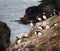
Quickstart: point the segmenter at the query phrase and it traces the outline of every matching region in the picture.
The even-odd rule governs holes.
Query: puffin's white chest
[[[50,26],[48,25],[46,25],[46,29],[50,29]]]
[[[28,34],[24,34],[25,37],[28,37]]]
[[[43,29],[41,26],[37,27],[41,30]]]
[[[47,19],[48,18],[44,15],[43,14],[43,19]]]
[[[56,10],[54,8],[53,12],[54,16],[56,14]]]
[[[20,44],[21,42],[21,40],[19,40],[18,39],[17,44]]]
[[[38,36],[42,36],[42,33],[40,32],[38,32]]]
[[[56,24],[55,22],[54,27],[57,26],[57,22]]]
[[[57,13],[53,12],[54,15]]]
[[[33,23],[30,23],[31,28],[33,25]]]
[[[42,21],[42,19],[40,18],[37,19],[40,21]]]
[[[36,31],[35,34],[35,35],[40,36],[42,36],[42,33],[40,31]]]

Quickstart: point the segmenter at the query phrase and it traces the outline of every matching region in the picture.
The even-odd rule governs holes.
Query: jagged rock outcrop
[[[24,17],[20,19],[22,20],[19,20],[22,22],[20,23],[27,24],[30,22],[31,19],[33,22],[34,23],[38,22],[37,18],[35,17],[39,16],[42,20],[43,21],[45,19],[42,18],[43,12],[45,12],[47,17],[47,18],[51,18],[49,17],[54,15],[53,12],[55,8],[56,15],[59,15],[60,9],[60,3],[59,5],[60,1],[60,0],[49,0],[45,1],[47,0],[42,0],[41,4],[40,4],[37,6],[33,6],[29,7],[26,9]],[[25,18],[26,18],[26,19],[25,20]]]
[[[0,21],[0,51],[5,51],[5,49],[9,46],[10,42],[10,37],[11,31],[9,27],[8,27],[6,23]]]

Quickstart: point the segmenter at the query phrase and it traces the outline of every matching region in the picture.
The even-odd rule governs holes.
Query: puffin
[[[21,39],[20,38],[17,42],[18,46],[21,42]]]
[[[33,27],[34,25],[32,21],[30,21],[30,26]]]
[[[56,10],[54,8],[53,13],[53,15],[56,15]]]
[[[37,30],[36,32],[35,30],[35,35],[40,36],[42,36],[42,32]]]
[[[51,26],[55,27],[59,24],[56,23],[52,23],[54,24]]]
[[[46,20],[47,18],[45,14],[45,11],[43,14],[43,19]]]
[[[41,18],[37,16],[38,17],[36,17],[38,21],[42,21],[42,19]]]
[[[42,21],[42,19],[38,17],[38,21]]]
[[[26,33],[27,34],[24,34],[25,39],[26,38],[30,36]]]
[[[50,27],[47,23],[46,28],[46,29],[50,29]]]
[[[38,28],[41,30],[45,28],[44,27],[40,25]]]
[[[55,8],[50,16],[52,16],[56,15],[56,11]]]
[[[42,32],[38,32],[38,36],[42,36]]]

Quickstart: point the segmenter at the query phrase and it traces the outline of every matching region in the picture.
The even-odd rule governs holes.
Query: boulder
[[[24,17],[22,19],[21,17],[21,21],[20,19],[21,23],[25,24],[29,24],[31,20],[32,22],[33,20],[33,23],[39,22],[38,21],[36,17],[38,16],[43,20],[41,21],[45,20],[42,18],[44,11],[45,13],[47,18],[50,18],[52,14],[52,17],[54,15],[53,12],[55,8],[56,15],[59,15],[60,9],[60,0],[42,0],[42,2],[37,6],[31,6],[26,9]]]
[[[10,42],[10,37],[11,31],[9,27],[8,27],[6,23],[0,21],[0,51],[5,51],[5,49],[9,46]]]

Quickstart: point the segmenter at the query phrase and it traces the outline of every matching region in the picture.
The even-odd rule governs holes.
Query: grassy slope
[[[38,24],[37,22],[36,26],[34,26],[33,30],[31,30],[29,34],[30,34],[30,37],[25,41],[28,42],[29,42],[25,48],[24,46],[24,44],[22,48],[24,48],[22,51],[26,50],[24,49],[30,49],[27,51],[60,51],[60,16],[56,16],[52,17],[45,21],[47,21],[51,27],[51,29],[47,30],[46,29],[42,30],[43,35],[42,35],[41,39],[39,41],[38,37],[39,38],[41,37],[39,37],[35,35],[34,34],[35,30],[37,30]],[[54,22],[57,22],[58,26],[54,27],[51,26]],[[39,24],[41,24],[40,21]]]
[[[60,16],[57,16],[55,17],[47,19],[49,20],[48,23],[49,23],[51,27],[51,29],[47,30],[46,29],[42,30],[43,35],[42,36],[42,40],[38,40],[38,37],[34,35],[33,34],[31,38],[30,36],[31,44],[35,45],[35,47],[34,51],[60,51]],[[55,22],[57,22],[58,25],[56,27],[52,27],[51,25]],[[35,40],[37,41],[32,41]],[[36,26],[35,25],[35,27],[36,27]],[[33,32],[34,34],[34,31]]]

